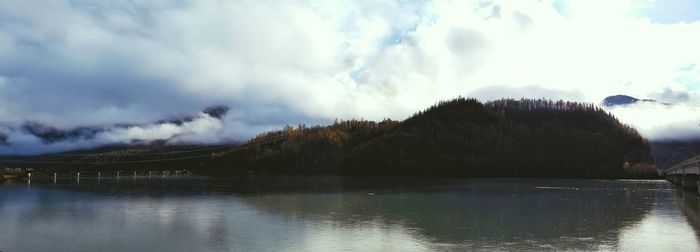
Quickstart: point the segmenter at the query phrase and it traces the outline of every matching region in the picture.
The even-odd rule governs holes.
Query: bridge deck
[[[682,187],[688,189],[695,188],[696,192],[700,195],[700,155],[699,155],[679,163],[667,169],[660,171],[661,174],[666,177],[669,181]]]

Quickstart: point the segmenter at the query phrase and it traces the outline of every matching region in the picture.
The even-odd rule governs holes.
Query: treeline
[[[458,98],[453,100],[443,101],[400,122],[387,119],[379,122],[361,120],[337,121],[329,126],[288,126],[281,130],[262,134],[249,141],[248,145],[255,147],[214,157],[198,164],[201,172],[213,175],[270,174],[334,174],[357,175],[402,175],[480,177],[541,177],[608,178],[656,177],[656,172],[648,143],[632,128],[619,122],[616,118],[594,105],[572,102],[524,99],[519,100],[507,99],[483,103],[474,99]]]

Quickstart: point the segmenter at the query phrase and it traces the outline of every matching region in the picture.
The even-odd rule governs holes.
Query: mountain
[[[635,104],[641,102],[647,102],[663,104],[665,105],[669,105],[668,103],[664,103],[651,99],[639,99],[631,96],[623,95],[616,95],[612,96],[609,96],[604,99],[602,103],[603,106],[607,107],[611,107],[624,105]]]
[[[611,178],[656,177],[649,145],[634,129],[621,123],[605,111],[590,104],[542,100],[504,100],[482,103],[474,99],[461,98],[442,102],[403,121],[384,120],[380,122],[351,120],[338,122],[326,127],[300,125],[262,134],[248,143],[263,142],[286,135],[286,140],[276,144],[235,153],[202,164],[203,172],[216,175],[257,174],[322,174],[439,176],[462,177],[534,177]]]
[[[700,154],[700,139],[687,139],[685,140],[658,140],[650,142],[650,146],[654,157],[656,167],[660,169],[664,169],[695,156]],[[656,103],[666,105],[671,105],[668,103],[664,103],[649,99],[637,99],[637,98],[625,95],[613,95],[605,98],[602,103],[605,107],[611,108],[617,106],[621,106],[643,102],[652,103]]]

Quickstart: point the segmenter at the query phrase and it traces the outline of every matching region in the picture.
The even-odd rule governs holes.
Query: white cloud
[[[643,102],[630,105],[614,107],[609,111],[621,120],[635,127],[642,135],[651,137],[655,140],[682,139],[689,137],[700,138],[700,107],[682,104],[678,105],[664,105],[659,103],[647,102]]]
[[[166,140],[166,144],[211,144],[234,139],[223,139],[221,134],[224,129],[224,121],[228,117],[216,118],[204,113],[200,113],[187,121],[154,123],[155,124],[123,126],[115,126],[108,128],[96,128],[73,134],[73,132],[60,132],[61,136],[54,139],[41,137],[24,128],[16,128],[0,127],[0,135],[6,136],[0,145],[0,153],[7,154],[37,154],[49,152],[64,151],[79,148],[89,148],[109,144],[123,144],[144,143],[156,140]]]
[[[605,96],[619,94],[646,97],[679,98],[672,94],[687,93],[684,104],[697,103],[700,74],[694,67],[700,64],[700,22],[658,23],[644,15],[654,5],[647,1],[418,1],[287,1],[140,1],[118,2],[70,1],[18,1],[0,1],[0,123],[14,128],[29,121],[67,129],[79,126],[107,126],[118,123],[148,124],[160,119],[195,114],[207,105],[224,104],[232,108],[232,113],[221,121],[186,130],[181,127],[114,131],[104,142],[144,137],[151,130],[164,133],[160,137],[178,134],[178,141],[212,142],[216,139],[244,139],[258,132],[285,124],[330,122],[335,118],[401,119],[439,100],[500,88],[509,96],[556,97],[597,103]],[[681,115],[666,113],[665,117]]]

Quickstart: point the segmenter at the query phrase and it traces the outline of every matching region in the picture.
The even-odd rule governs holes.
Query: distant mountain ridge
[[[625,95],[615,95],[613,96],[609,96],[605,98],[602,102],[602,105],[606,107],[610,107],[626,105],[640,103],[640,102],[644,102],[657,103],[665,105],[670,105],[669,103],[665,103],[661,102],[651,99],[639,99],[631,96]]]
[[[650,144],[656,165],[658,169],[666,169],[674,165],[700,154],[700,139],[687,139],[683,140],[669,140],[651,141]]]
[[[116,129],[124,129],[132,127],[138,127],[168,124],[173,124],[179,126],[185,123],[190,122],[202,117],[201,113],[200,115],[190,115],[164,120],[160,120],[150,124],[117,124],[102,126],[82,126],[69,129],[59,129],[50,125],[33,122],[27,122],[17,128],[5,127],[11,130],[18,130],[36,137],[40,139],[44,144],[49,144],[61,141],[65,141],[83,139],[93,139],[97,134]],[[213,118],[220,119],[228,113],[229,107],[221,105],[206,107],[205,109],[200,112]],[[0,145],[7,144],[7,135],[0,133]]]

